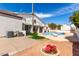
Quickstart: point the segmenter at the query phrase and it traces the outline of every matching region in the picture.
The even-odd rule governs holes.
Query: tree
[[[57,25],[57,28],[60,29],[61,29],[61,25]]]
[[[70,15],[70,20],[72,24],[74,24],[78,29],[79,27],[79,11],[75,11],[71,17]]]
[[[56,29],[57,25],[55,23],[51,23],[47,25],[52,29]]]

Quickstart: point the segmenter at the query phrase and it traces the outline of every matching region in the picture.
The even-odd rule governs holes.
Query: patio
[[[62,42],[58,41],[46,40],[41,41],[40,43],[38,43],[35,45],[29,48],[19,52],[13,55],[16,56],[42,56],[40,50],[42,46],[49,43],[54,44],[56,45],[60,52],[60,56],[72,56],[73,55],[72,52],[72,43],[68,41],[69,42],[65,41]]]
[[[79,54],[77,53],[79,50],[78,51],[79,46],[78,48],[79,40],[79,39],[76,39],[78,38],[74,35],[72,36],[68,36],[64,38],[58,38],[60,37],[56,38],[58,37],[54,38],[51,38],[55,40],[46,39],[42,40],[37,40],[40,42],[35,45],[27,49],[23,49],[25,50],[19,52],[13,55],[16,56],[42,56],[40,50],[43,46],[50,43],[51,44],[52,44],[56,45],[59,50],[60,54],[60,56],[71,56]],[[59,39],[63,41],[58,41],[54,39]],[[67,40],[64,40],[65,39]],[[75,49],[74,50],[74,48],[75,48]]]
[[[60,56],[72,56],[74,51],[73,50],[74,46],[73,48],[73,42],[71,41],[59,41],[46,39],[39,40],[35,40],[28,37],[29,36],[26,37],[22,36],[24,37],[20,37],[8,38],[3,38],[5,37],[1,38],[0,39],[0,55],[2,55],[8,53],[10,54],[8,55],[19,56],[42,56],[40,51],[41,47],[45,45],[46,44],[50,43],[56,45],[59,50],[60,54]],[[71,40],[72,38],[65,38],[69,40],[70,39]],[[73,40],[76,39],[74,36]],[[63,40],[63,38],[61,39]]]
[[[21,50],[23,50],[27,48],[30,48],[32,46],[38,44],[36,43],[40,43],[39,42],[35,40],[31,40],[30,38],[24,37],[20,37],[8,38],[2,37],[4,38],[0,38],[0,55],[2,55],[8,53],[11,55]]]

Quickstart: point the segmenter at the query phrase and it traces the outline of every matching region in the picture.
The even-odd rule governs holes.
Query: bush
[[[32,36],[38,36],[38,33],[34,33],[36,32],[32,33]]]
[[[44,37],[40,36],[38,36],[38,33],[34,32],[35,33],[31,33],[27,34],[33,36],[30,38],[35,39],[44,39]]]
[[[44,37],[38,36],[32,36],[32,39],[44,39]]]
[[[32,33],[32,39],[44,39],[44,37],[38,36],[38,33]]]

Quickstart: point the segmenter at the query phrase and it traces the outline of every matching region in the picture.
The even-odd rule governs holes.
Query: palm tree
[[[70,20],[72,24],[74,24],[78,29],[79,27],[79,11],[75,11],[71,17],[70,15]]]

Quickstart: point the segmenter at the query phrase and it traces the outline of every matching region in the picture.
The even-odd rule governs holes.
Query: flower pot
[[[41,47],[40,53],[41,51],[41,55],[46,56],[59,56],[59,51],[58,48],[56,53],[50,52],[52,53],[49,53],[45,52],[43,49],[45,46],[42,48]]]
[[[41,55],[46,56],[59,56],[59,50],[56,51],[58,52],[54,54],[52,53],[48,53],[44,52],[41,48],[40,52],[41,50]]]

